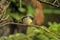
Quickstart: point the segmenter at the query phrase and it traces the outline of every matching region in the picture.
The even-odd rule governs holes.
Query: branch
[[[21,4],[22,4],[22,0],[20,0],[20,7],[20,9],[22,5]]]
[[[3,26],[13,24],[21,26],[26,26],[29,27],[27,26],[32,26],[32,24],[30,25],[18,23],[12,22],[8,22],[2,25]]]
[[[56,0],[52,3],[43,1],[41,0],[37,0],[40,1],[42,3],[48,4],[49,5],[57,7],[60,7],[59,3],[60,4],[59,2],[57,6],[55,3],[59,1],[57,0],[56,2]]]
[[[4,16],[5,14],[7,9],[9,6],[10,2],[9,2],[5,0],[1,0],[0,3],[0,21]]]
[[[23,28],[24,26],[27,27],[34,27],[41,28],[47,32],[50,33],[55,36],[59,38],[60,38],[60,36],[59,36],[54,33],[50,31],[46,28],[45,28],[42,26],[40,26],[32,24],[30,25],[18,23],[10,22],[5,24],[5,25],[9,24],[13,24],[20,25],[21,28],[21,24]],[[4,26],[4,25],[3,24],[3,26]]]

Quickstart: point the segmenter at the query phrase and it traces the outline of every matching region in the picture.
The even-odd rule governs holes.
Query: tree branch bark
[[[60,7],[59,3],[60,5],[59,1],[57,6],[55,3],[57,3],[55,2],[59,0],[55,0],[53,3],[42,1],[44,0],[37,0],[40,1],[42,3],[44,3],[52,6],[59,7]]]

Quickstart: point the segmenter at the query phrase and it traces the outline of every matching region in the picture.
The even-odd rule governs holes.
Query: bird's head
[[[33,17],[29,16],[24,16],[26,17],[23,17],[21,22],[24,24],[25,24],[29,25],[33,23]]]

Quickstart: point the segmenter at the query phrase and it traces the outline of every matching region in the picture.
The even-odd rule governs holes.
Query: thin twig
[[[48,2],[43,1],[39,0],[42,4],[43,3],[51,5],[56,7],[60,7],[60,4],[59,6],[60,2],[58,5]]]
[[[9,6],[10,2],[7,2],[6,0],[2,0],[4,1],[1,1],[0,6],[2,10],[0,10],[1,14],[0,12],[1,16],[0,14],[0,20],[4,18],[4,16],[6,13],[6,11]]]

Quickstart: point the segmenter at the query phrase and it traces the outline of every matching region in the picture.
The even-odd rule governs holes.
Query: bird
[[[24,24],[31,25],[33,22],[33,17],[31,16],[25,16],[21,19],[21,23]]]
[[[22,17],[20,22],[18,22],[25,25],[22,25],[18,26],[19,30],[18,28],[19,32],[20,33],[26,34],[26,33],[29,26],[27,25],[32,25],[33,23],[33,17],[29,16],[25,16],[23,17]]]

